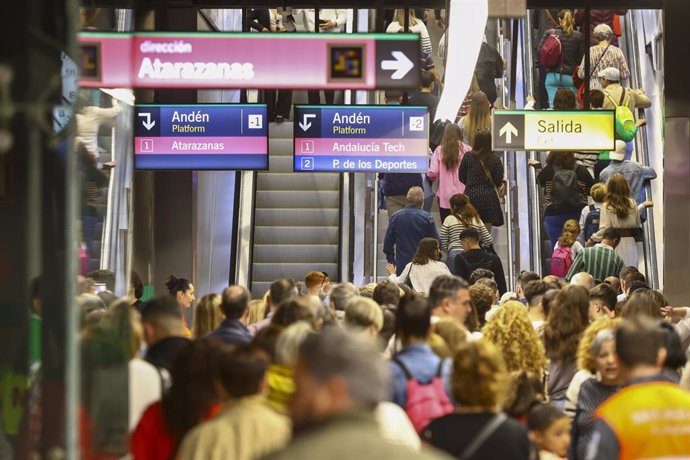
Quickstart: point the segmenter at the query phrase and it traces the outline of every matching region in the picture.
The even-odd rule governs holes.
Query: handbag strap
[[[591,75],[594,75],[595,72],[602,60],[611,45],[610,42],[606,47],[604,51],[593,68],[591,70]]]
[[[496,184],[494,183],[493,179],[490,174],[483,162],[482,163],[481,159],[477,158],[481,165],[485,175],[489,181],[490,184],[493,185],[494,188],[497,188]]]
[[[476,452],[500,426],[508,417],[502,412],[493,416],[483,427],[470,444],[464,450],[459,456],[459,459],[466,460],[472,457]]]

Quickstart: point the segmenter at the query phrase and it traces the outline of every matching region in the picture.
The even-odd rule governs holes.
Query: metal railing
[[[529,233],[531,238],[530,245],[530,252],[531,256],[530,265],[533,271],[542,275],[542,256],[541,225],[540,192],[537,183],[537,177],[535,168],[531,167],[527,163],[527,174],[528,180],[527,187],[528,197],[533,198],[529,200],[529,218],[531,230]],[[524,20],[519,21],[522,27],[523,57],[522,56],[523,67],[523,79],[526,96],[533,96],[534,86],[534,63],[532,33],[532,12],[528,10]],[[531,151],[527,153],[530,160],[537,160],[537,152]]]
[[[642,81],[640,65],[640,56],[644,54],[639,45],[638,32],[635,21],[637,14],[636,10],[630,10],[624,22],[624,35],[627,53],[628,65],[630,69],[630,86],[634,88],[640,88]],[[657,259],[655,241],[654,212],[648,211],[646,220],[643,224],[644,234],[643,242],[645,271],[650,286],[656,290],[659,286]],[[635,142],[635,150],[638,162],[644,166],[649,166],[648,141],[648,136],[646,128],[642,128],[637,131]],[[652,201],[652,191],[650,183],[646,181],[644,188],[647,199]],[[644,110],[640,109],[637,117],[644,115]]]

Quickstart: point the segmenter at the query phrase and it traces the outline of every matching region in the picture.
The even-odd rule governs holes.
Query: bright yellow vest
[[[671,383],[663,382],[652,382],[632,385],[622,390],[603,403],[595,413],[595,417],[604,420],[616,434],[620,447],[620,460],[671,458],[690,458],[690,393]]]

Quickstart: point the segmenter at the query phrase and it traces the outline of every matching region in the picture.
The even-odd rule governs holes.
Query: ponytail
[[[560,24],[564,32],[565,36],[571,36],[574,30],[574,23],[573,14],[571,10],[561,10],[558,15]]]

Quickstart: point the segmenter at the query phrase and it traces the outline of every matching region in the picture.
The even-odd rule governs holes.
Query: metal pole
[[[372,256],[373,265],[372,270],[373,278],[372,282],[376,283],[378,279],[377,271],[378,267],[378,215],[379,211],[378,188],[378,174],[374,174],[373,185],[373,207],[372,211],[373,221],[373,234],[372,241],[373,243]]]
[[[533,198],[529,200],[530,234],[531,239],[530,243],[531,261],[530,265],[533,270],[541,276],[542,272],[541,237],[541,228],[539,190],[537,185],[536,170],[527,164],[527,173],[528,181],[527,186],[528,196]],[[527,89],[526,94],[532,96],[534,89],[534,64],[532,36],[532,11],[528,10],[523,23],[523,75],[525,87]],[[537,153],[531,150],[528,154],[530,160],[537,160]]]
[[[656,252],[654,219],[653,212],[647,210],[647,218],[643,226],[644,231],[643,248],[645,256],[645,271],[652,288],[657,289],[659,285]],[[628,48],[628,60],[631,71],[630,80],[630,86],[634,88],[641,88],[641,75],[639,57],[641,52],[637,38],[635,23],[636,12],[632,10],[624,22],[625,32]],[[637,132],[635,150],[638,162],[644,166],[649,166],[648,142],[646,129],[642,127]],[[645,192],[647,199],[652,199],[651,186],[648,181],[645,185]],[[638,118],[644,115],[643,109],[639,109]]]
[[[514,283],[515,264],[516,258],[514,253],[513,234],[513,220],[512,195],[511,176],[514,177],[513,170],[514,162],[510,160],[509,153],[514,156],[515,152],[503,152],[503,159],[506,170],[507,184],[507,190],[505,202],[507,233],[508,270],[508,283],[510,290],[514,289],[513,283]]]

